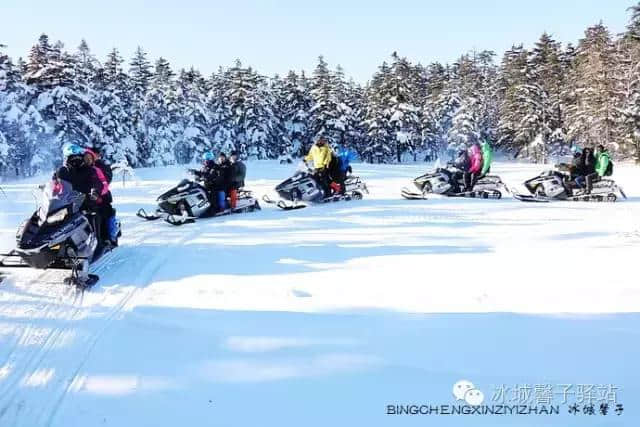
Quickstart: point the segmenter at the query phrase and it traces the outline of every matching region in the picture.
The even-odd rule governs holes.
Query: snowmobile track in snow
[[[82,380],[80,373],[85,364],[89,360],[94,348],[104,334],[119,317],[123,310],[127,305],[144,286],[152,279],[154,275],[166,262],[169,254],[164,252],[148,262],[144,269],[138,273],[134,286],[126,293],[107,315],[103,316],[104,320],[103,325],[96,334],[87,340],[88,344],[85,352],[79,360],[76,368],[71,375],[66,378],[66,385],[59,395],[55,398],[50,399],[55,402],[45,418],[47,427],[52,424],[59,409],[75,383]],[[195,228],[174,243],[179,244],[186,242],[196,236],[201,231]],[[143,242],[150,234],[144,233],[142,238],[137,239],[134,245],[129,246],[136,246]]]
[[[105,321],[97,331],[83,339],[82,343],[74,342],[75,346],[87,349],[78,360],[77,366],[68,376],[58,371],[54,373],[56,378],[43,385],[49,389],[56,386],[64,388],[60,397],[54,398],[54,394],[61,391],[50,390],[50,398],[47,402],[53,402],[54,406],[47,411],[47,405],[25,405],[25,399],[20,400],[20,383],[25,383],[42,368],[47,368],[45,362],[50,352],[67,333],[71,333],[79,316],[83,311],[84,293],[92,290],[83,290],[60,283],[52,283],[45,278],[52,278],[60,275],[60,271],[48,270],[18,287],[34,292],[34,287],[49,291],[52,285],[63,290],[53,297],[51,301],[40,305],[38,310],[30,316],[42,319],[56,318],[65,324],[59,328],[51,328],[42,338],[40,328],[30,325],[24,328],[12,348],[3,366],[10,370],[7,377],[2,380],[0,392],[0,425],[8,416],[9,425],[19,425],[19,418],[22,408],[29,407],[32,411],[39,406],[39,424],[45,420],[48,424],[68,391],[100,338],[139,289],[144,283],[136,283],[113,307],[109,312],[101,316]],[[126,258],[126,254],[120,252],[116,249],[97,261],[97,265],[90,270],[95,273],[107,272],[121,258]],[[152,234],[140,232],[141,226],[131,229],[132,235],[141,236],[127,246],[137,246]],[[166,260],[162,259],[151,271],[151,275]],[[17,348],[24,348],[28,350],[16,356]],[[138,277],[148,278],[150,276],[142,274]],[[72,302],[67,300],[73,294]],[[11,413],[11,408],[15,408],[15,412]],[[103,300],[109,297],[108,292]],[[189,234],[186,239],[193,237]]]

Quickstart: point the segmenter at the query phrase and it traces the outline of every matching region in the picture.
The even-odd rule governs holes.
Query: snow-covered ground
[[[155,197],[185,175],[183,168],[136,170],[138,181],[112,185],[124,233],[120,248],[98,267],[101,282],[82,295],[59,284],[60,273],[20,271],[0,284],[0,426],[34,426],[315,425],[527,425],[635,425],[639,422],[640,294],[637,273],[640,250],[640,167],[616,165],[615,178],[630,198],[620,203],[578,203],[526,204],[507,197],[501,200],[441,199],[411,202],[400,198],[400,188],[428,168],[424,165],[356,165],[355,169],[368,183],[371,194],[363,201],[339,203],[286,212],[269,205],[255,213],[204,220],[177,228],[160,221],[147,223],[134,215],[140,206],[152,211]],[[469,379],[485,393],[485,404],[498,384],[616,385],[624,414],[570,416],[564,406],[558,416],[464,416],[386,415],[387,404],[454,404],[451,387],[459,379]],[[0,193],[0,251],[12,248],[16,227],[35,208],[31,193],[43,178],[1,184],[6,196]],[[292,173],[293,166],[257,161],[249,165],[248,187],[261,196]],[[537,165],[497,163],[491,169],[514,189],[541,170]]]

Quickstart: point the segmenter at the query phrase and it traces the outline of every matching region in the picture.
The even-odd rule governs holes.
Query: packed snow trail
[[[609,204],[566,202],[536,205],[523,204],[506,195],[502,200],[445,199],[433,197],[425,201],[403,201],[399,191],[409,180],[427,170],[429,165],[354,165],[372,193],[362,201],[340,202],[286,213],[268,204],[259,212],[208,219],[179,227],[134,217],[140,206],[152,212],[155,198],[185,175],[183,167],[137,170],[139,181],[113,184],[115,206],[123,223],[122,245],[97,267],[102,280],[84,295],[61,284],[62,272],[16,271],[0,284],[0,425],[20,426],[125,425],[201,425],[204,418],[212,425],[314,425],[367,423],[373,425],[423,424],[427,419],[384,416],[385,405],[428,401],[448,403],[452,383],[467,376],[488,389],[490,384],[547,381],[555,383],[617,383],[622,387],[621,400],[630,406],[621,426],[638,419],[630,405],[640,397],[638,370],[631,364],[638,359],[638,314],[598,315],[592,313],[639,312],[640,297],[635,266],[640,250],[640,169],[617,164],[614,178],[625,190],[630,200]],[[0,197],[0,250],[11,249],[18,224],[33,212],[32,191],[45,177],[2,184],[8,198]],[[256,161],[249,164],[247,187],[261,196],[292,173],[293,166]],[[538,165],[496,163],[492,169],[513,189],[542,170]],[[491,312],[547,313],[551,316],[476,314],[411,314],[407,313],[486,313]],[[484,416],[479,425],[514,425],[514,421]],[[544,420],[545,425],[580,425],[564,416]],[[517,418],[517,425],[541,425],[537,418]],[[439,417],[438,424],[459,425],[463,421]]]

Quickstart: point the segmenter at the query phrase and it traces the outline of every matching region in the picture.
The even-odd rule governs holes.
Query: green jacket
[[[492,151],[490,146],[488,142],[486,141],[481,144],[483,159],[483,164],[481,172],[482,175],[485,175],[489,170],[491,165],[492,157]]]
[[[604,151],[600,153],[599,153],[596,158],[596,164],[595,168],[598,175],[601,177],[605,176],[608,166],[610,162],[610,157],[608,152]]]

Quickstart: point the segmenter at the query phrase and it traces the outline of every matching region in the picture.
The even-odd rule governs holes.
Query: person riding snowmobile
[[[103,202],[100,197],[103,187],[102,183],[93,167],[86,164],[84,156],[86,151],[80,146],[73,144],[68,144],[63,147],[63,151],[64,165],[57,170],[54,174],[54,179],[60,179],[70,182],[74,190],[84,194],[91,200],[95,202],[100,198],[100,202]]]
[[[246,167],[244,163],[239,159],[239,153],[236,151],[232,151],[230,157],[230,180],[229,195],[231,207],[232,209],[236,209],[237,204],[238,189],[239,190],[245,186],[244,182],[246,175]]]
[[[473,143],[469,150],[470,153],[469,182],[468,186],[465,182],[466,191],[471,191],[480,177],[483,165],[483,159],[481,147],[478,143]]]
[[[481,177],[486,176],[490,171],[492,160],[492,150],[488,140],[484,140],[481,145],[483,162],[481,173]]]
[[[583,167],[582,175],[576,177],[576,184],[580,187],[585,188],[585,194],[590,194],[592,189],[594,179],[597,175],[595,165],[595,158],[593,154],[593,150],[587,147],[583,149],[581,159],[581,163]]]
[[[227,206],[226,196],[231,184],[231,165],[225,153],[221,152],[218,157],[215,169],[214,190],[216,191],[218,212],[226,210]]]
[[[346,190],[345,182],[348,173],[353,172],[349,162],[356,159],[356,153],[348,148],[346,147],[338,147],[334,153],[328,169],[331,181],[331,187],[336,193],[345,194]]]
[[[108,242],[113,246],[117,246],[119,229],[116,217],[116,212],[112,205],[113,199],[109,186],[112,176],[112,172],[111,167],[101,160],[99,154],[94,150],[89,148],[85,148],[84,160],[87,165],[94,168],[96,174],[102,185],[102,189],[101,193],[102,203],[99,208],[102,222],[101,227],[101,232],[103,241]]]
[[[94,166],[98,167],[103,173],[106,178],[108,184],[111,184],[113,177],[113,172],[111,167],[108,163],[103,160],[101,149],[94,147],[89,150],[94,154],[95,154],[94,159]]]
[[[220,164],[223,157],[226,162],[226,156],[222,152],[216,161],[215,155],[211,152],[205,152],[203,155],[203,164],[200,170],[191,169],[190,172],[201,182],[207,193],[207,196],[215,211],[223,211],[226,207],[226,196],[225,192],[228,188],[229,179],[228,178],[228,167],[225,168]]]
[[[104,242],[100,228],[103,221],[103,192],[104,186],[103,181],[99,178],[95,168],[87,164],[84,157],[85,153],[85,149],[75,144],[68,144],[63,147],[63,157],[65,161],[64,165],[57,170],[53,176],[53,180],[63,180],[69,182],[72,186],[73,190],[83,194],[86,196],[83,206],[85,210],[95,213],[96,217],[93,225],[96,230],[96,234],[100,241]]]
[[[451,172],[446,169],[440,170],[447,175],[448,175],[449,181],[454,193],[459,193],[467,189],[470,184],[470,173],[469,175],[470,161],[468,152],[462,145],[457,152],[457,157],[450,165],[457,171]],[[463,184],[465,188],[461,190],[459,183],[461,177],[463,180]]]
[[[323,191],[325,197],[330,197],[330,179],[328,170],[332,159],[332,151],[328,145],[326,139],[323,137],[319,137],[314,145],[310,149],[308,154],[304,158],[305,163],[312,162],[314,171],[313,174],[316,180]]]
[[[596,149],[595,155],[596,159],[596,167],[595,165],[596,172],[599,178],[606,176],[611,162],[610,155],[606,148],[602,145],[598,145]]]

